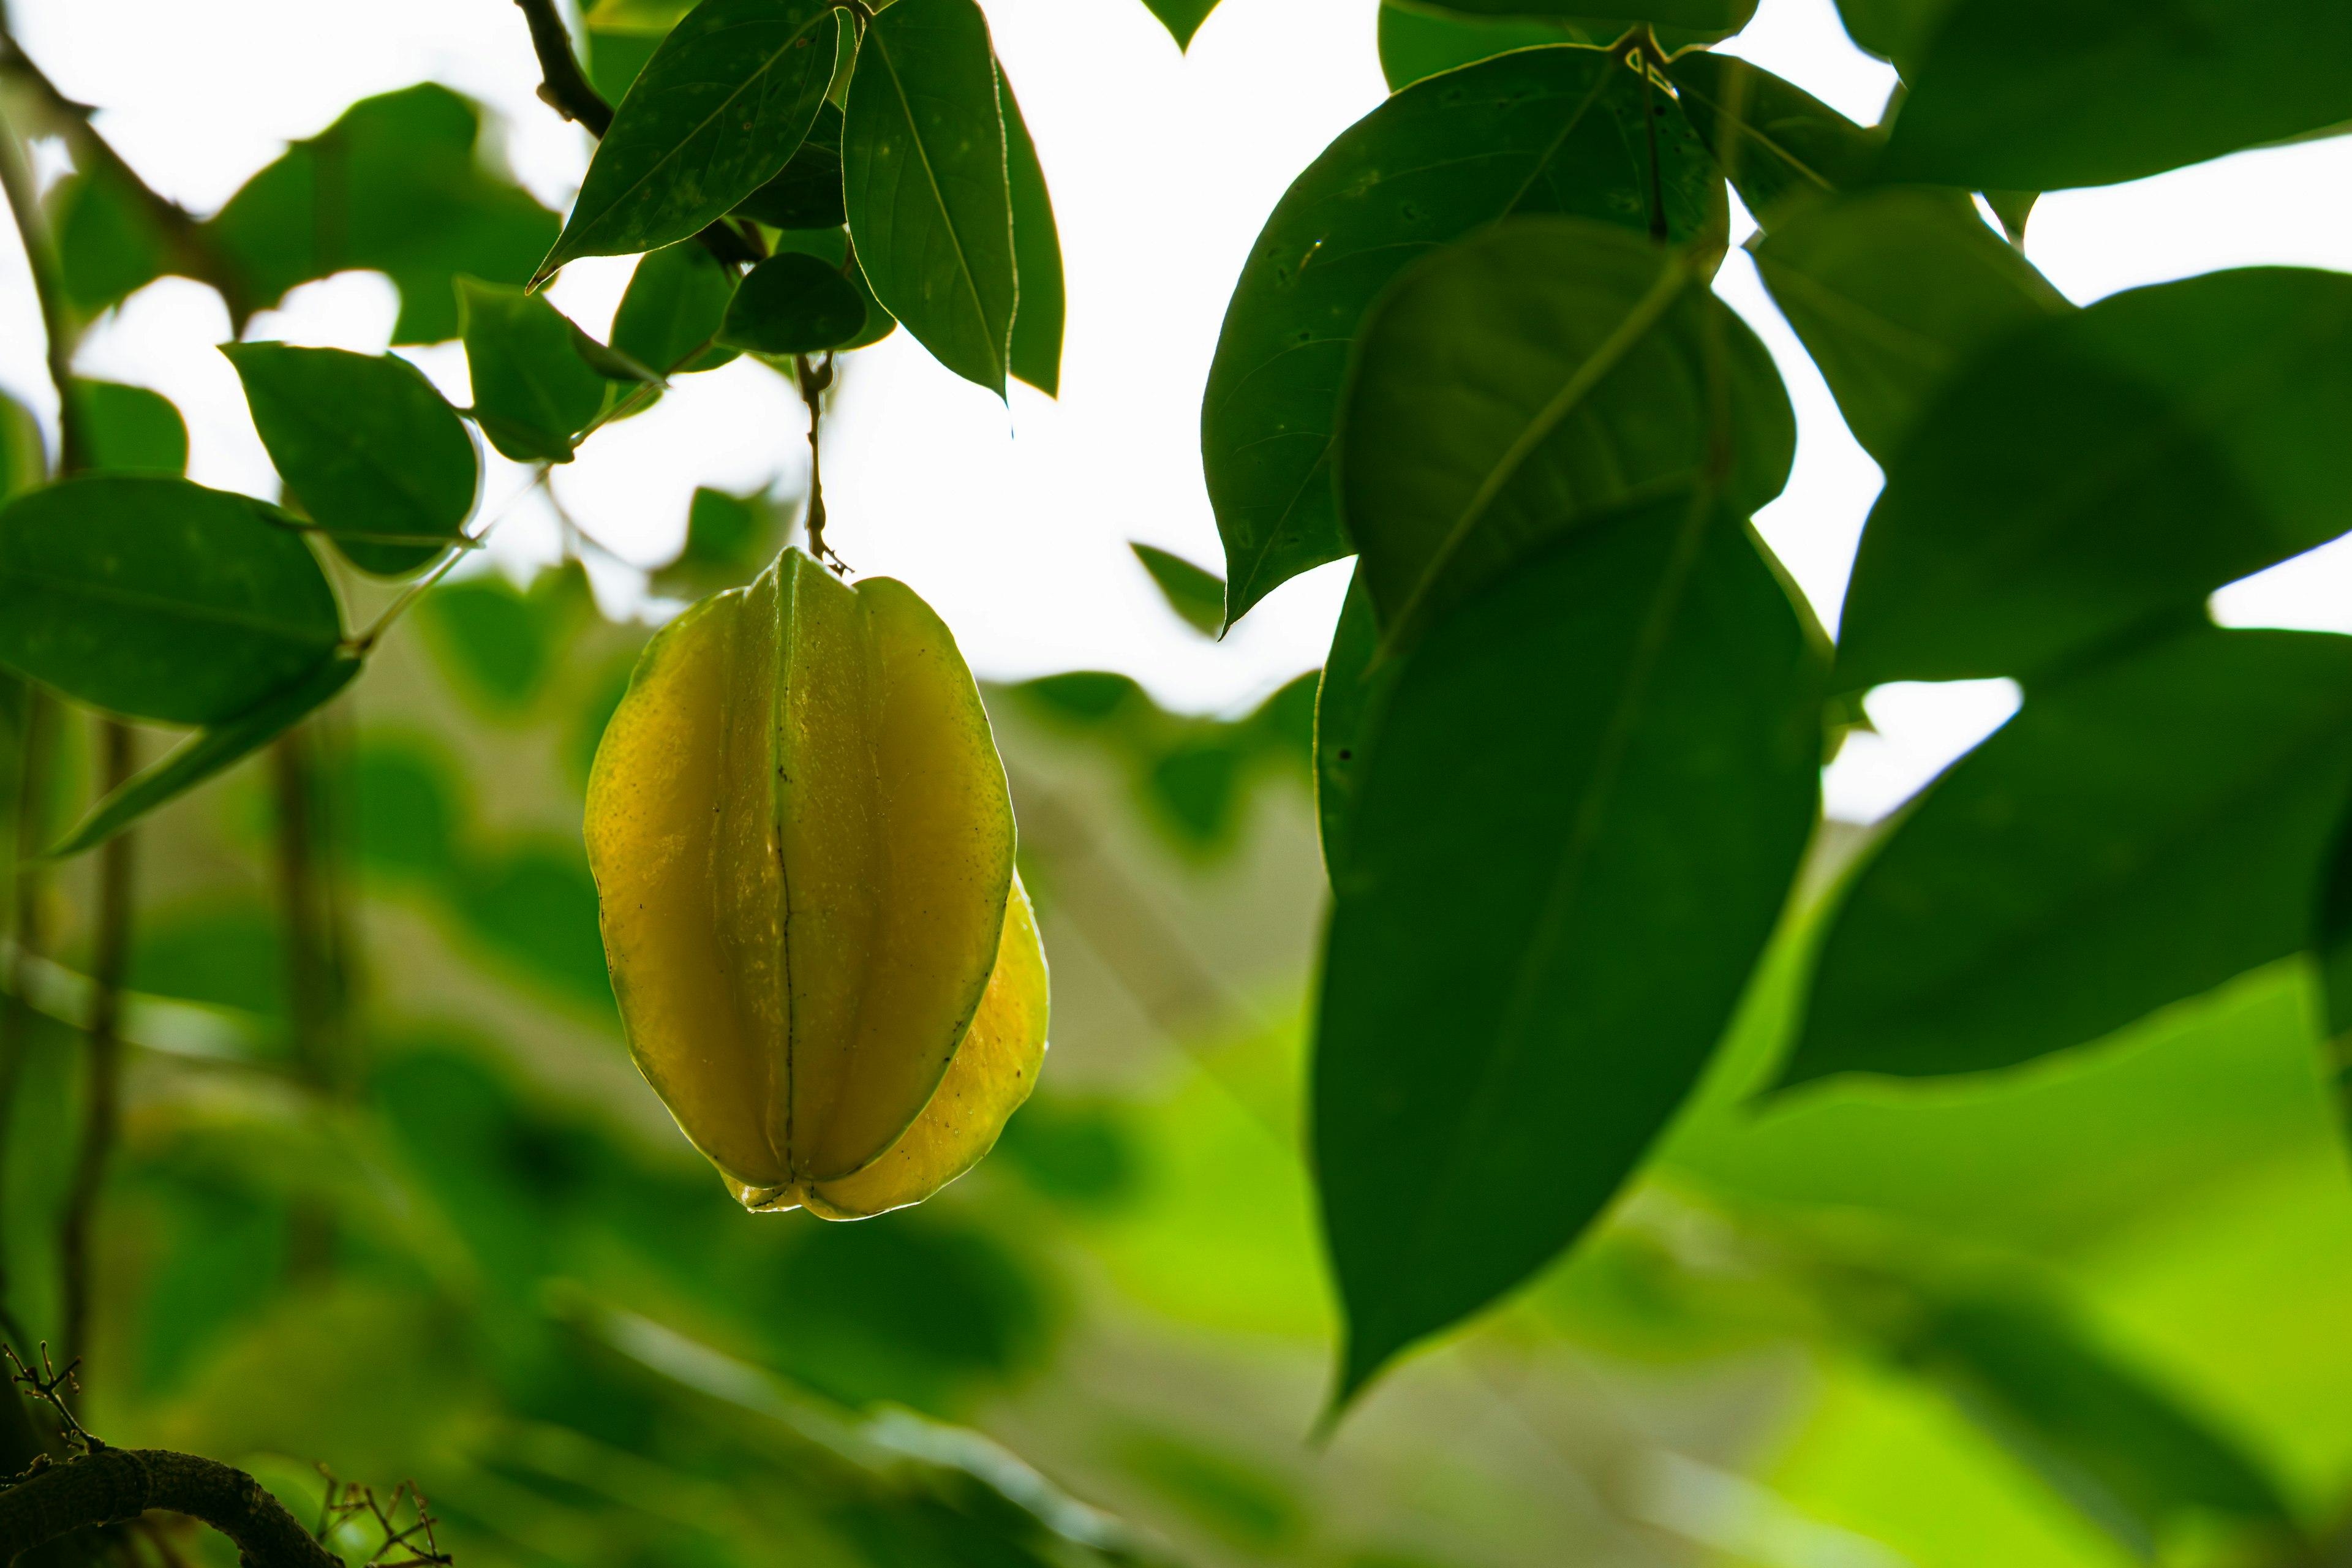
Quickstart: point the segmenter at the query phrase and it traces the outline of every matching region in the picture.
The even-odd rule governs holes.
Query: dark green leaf
[[[179,476],[184,473],[188,453],[188,432],[179,411],[165,396],[148,389],[108,382],[77,381],[74,391],[88,445],[88,464],[91,471]]]
[[[1736,58],[1701,51],[1683,55],[1666,68],[1683,107],[1751,214],[1768,231],[1777,226],[1790,213],[1824,195],[1854,188],[1864,183],[1884,145],[1884,133],[1860,127],[1787,81]]]
[[[1171,608],[1190,626],[1205,635],[1215,636],[1223,625],[1224,585],[1221,578],[1189,561],[1156,547],[1130,541],[1130,548],[1159,587]]]
[[[1648,235],[1660,219],[1670,240],[1685,240],[1713,221],[1721,187],[1704,147],[1668,94],[1603,51],[1562,46],[1512,53],[1407,87],[1343,134],[1293,184],[1255,243],[1228,308],[1202,404],[1204,475],[1225,546],[1230,618],[1236,619],[1288,577],[1350,552],[1333,500],[1328,452],[1339,391],[1361,316],[1388,281],[1418,256],[1507,215],[1559,213],[1588,216]],[[1650,123],[1654,121],[1663,214],[1654,215]]]
[[[668,30],[668,25],[651,30],[627,30],[592,26],[587,29],[585,69],[591,83],[608,103],[621,102]]]
[[[670,32],[635,80],[597,148],[571,216],[536,276],[543,279],[572,258],[650,250],[692,237],[777,174],[809,132],[831,77],[838,17],[825,0],[705,0]]]
[[[2352,120],[2352,8],[2336,0],[2279,0],[2251,6],[2213,0],[2153,5],[2134,0],[1956,0],[1935,26],[1916,68],[1881,171],[1885,179],[1941,183],[1976,190],[2042,191],[2126,181]]]
[[[1883,467],[1890,465],[1921,415],[1959,371],[2011,334],[2073,308],[2015,248],[1991,234],[1964,194],[1925,187],[1888,187],[1822,200],[1785,221],[1754,249],[1759,273],[1825,378],[1857,439]]]
[[[1572,534],[1432,629],[1395,677],[1349,827],[1328,946],[1314,1073],[1314,1139],[1328,1239],[1349,1321],[1339,1398],[1343,1402],[1399,1349],[1473,1312],[1528,1277],[1592,1222],[1697,1079],[1775,922],[1814,819],[1820,742],[1817,667],[1794,609],[1738,521],[1693,494]]]
[[[616,312],[612,330],[613,348],[666,375],[715,369],[739,356],[736,350],[706,346],[715,339],[739,279],[703,246],[688,241],[649,252],[639,260]]]
[[[1912,77],[1937,23],[1954,5],[1954,0],[1838,0],[1838,9],[1851,37],[1864,49],[1895,64],[1907,79]]]
[[[1217,0],[1144,0],[1145,5],[1166,28],[1182,50],[1188,49],[1190,42],[1201,26],[1214,9]]]
[[[2014,246],[2022,247],[2029,218],[2041,193],[2033,191],[1997,190],[1984,192],[1987,203],[2001,224],[2003,232]]]
[[[814,256],[838,269],[849,256],[849,237],[846,228],[781,231],[773,236],[772,250],[778,254],[794,252]],[[862,267],[851,267],[846,275],[866,306],[866,326],[861,332],[837,347],[844,351],[867,346],[889,335],[897,328],[897,321],[874,295]]]
[[[1393,658],[1373,667],[1380,639],[1378,623],[1360,562],[1349,586],[1318,684],[1315,713],[1314,751],[1319,839],[1328,875],[1335,886],[1346,870],[1348,827],[1361,783],[1368,773],[1380,708],[1403,661]]]
[[[541,296],[463,279],[459,282],[461,325],[472,387],[472,414],[498,451],[516,460],[569,461],[576,437],[602,411],[607,393],[605,379],[582,357],[575,345],[576,328]]]
[[[335,598],[308,544],[271,507],[249,498],[163,477],[89,476],[22,495],[0,510],[0,660],[90,705],[122,715],[174,724],[205,725],[230,721],[311,671],[335,649],[342,636]]]
[[[1017,303],[1010,345],[1010,369],[1014,376],[1051,396],[1057,395],[1065,322],[1065,283],[1058,230],[1049,193],[1033,141],[1000,63],[997,82],[1006,142],[1008,179],[1017,279]]]
[[[1861,543],[1842,622],[1839,689],[1888,681],[2011,675],[2029,681],[2143,619],[2200,604],[2215,587],[2315,545],[2352,526],[2352,277],[2315,271],[2262,268],[2217,273],[2117,295],[2026,330],[1952,383],[1895,458]]]
[[[1931,788],[1856,878],[1825,940],[1801,1037],[1783,1076],[1790,1084],[1852,1069],[1919,1077],[2000,1068],[2085,1042],[2307,945],[2324,859],[2352,773],[2352,637],[2285,632],[2222,632],[2208,628],[2165,639],[2031,693],[2021,713]]]
[[[805,253],[782,252],[759,262],[742,279],[726,310],[719,339],[731,347],[774,354],[807,353],[839,346],[859,336],[866,326],[865,305],[856,289],[835,268]]]
[[[1539,217],[1498,224],[1424,259],[1398,279],[1365,320],[1341,407],[1337,451],[1342,515],[1362,554],[1360,572],[1391,642],[1470,593],[1561,531],[1602,512],[1686,489],[1717,461],[1727,462],[1726,502],[1743,516],[1779,494],[1794,456],[1795,419],[1767,351],[1711,291],[1691,258],[1618,227],[1581,218]],[[1710,355],[1725,387],[1720,435],[1710,394]]]
[[[332,349],[244,342],[222,346],[240,376],[256,426],[290,494],[354,565],[376,574],[404,574],[435,560],[461,532],[475,502],[479,464],[474,445],[456,413],[414,366],[394,356],[366,356]]]
[[[4,393],[0,393],[0,503],[21,491],[44,483],[47,477],[46,452],[38,422],[28,409]]]
[[[479,115],[473,104],[445,88],[427,83],[357,102],[319,137],[298,142],[246,184],[199,235],[224,257],[233,274],[232,314],[267,308],[297,284],[352,268],[375,268],[389,274],[402,294],[394,342],[430,342],[457,336],[459,321],[451,280],[457,273],[517,285],[526,280],[556,229],[556,218],[509,181],[489,172],[478,152]]]
[[[860,50],[845,119],[843,154],[849,227],[866,280],[880,300],[947,369],[1003,395],[1017,289],[1006,145],[986,22],[971,0],[898,0],[870,23]]]
[[[113,159],[100,153],[89,169],[63,183],[54,199],[58,206],[55,227],[59,267],[68,297],[78,310],[93,316],[173,268],[173,238],[163,231],[129,175]]]
[[[1665,28],[1722,36],[1742,29],[1756,11],[1756,0],[1620,0],[1612,9],[1622,15],[1620,31],[1637,24],[1652,24]],[[1557,16],[1589,22],[1592,11],[1584,0],[1417,0],[1428,9],[1483,16]]]
[[[100,799],[63,841],[47,852],[49,858],[69,857],[99,846],[152,810],[223,771],[269,742],[340,692],[363,668],[364,659],[339,653],[331,656],[283,689],[235,717],[206,727],[179,747]]]
[[[1501,17],[1472,16],[1384,3],[1380,9],[1377,26],[1378,47],[1383,76],[1392,91],[1426,78],[1516,49],[1563,43],[1606,47],[1627,30],[1623,24],[1611,21],[1575,21],[1556,17],[1514,16]]]
[[[841,111],[829,102],[822,104],[805,140],[775,176],[736,205],[735,214],[781,229],[832,228],[845,223],[840,148],[843,121]]]

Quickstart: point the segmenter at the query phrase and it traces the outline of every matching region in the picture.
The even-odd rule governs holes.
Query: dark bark
[[[217,1461],[172,1451],[109,1448],[42,1468],[0,1496],[0,1564],[13,1563],[21,1553],[79,1528],[124,1521],[155,1509],[201,1519],[237,1544],[245,1568],[341,1568],[341,1563],[250,1475]]]

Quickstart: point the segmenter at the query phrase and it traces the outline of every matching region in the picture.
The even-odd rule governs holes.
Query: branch
[[[552,0],[514,0],[525,16],[543,79],[537,96],[565,118],[575,121],[600,139],[611,126],[614,110],[583,74],[572,51],[570,37]]]
[[[62,471],[71,472],[86,465],[87,452],[71,378],[71,360],[79,331],[67,303],[56,253],[31,174],[12,125],[0,114],[0,192],[4,192],[33,280],[47,342],[47,365],[58,395]],[[11,40],[0,48],[0,58],[18,58]]]
[[[342,1563],[250,1475],[218,1461],[170,1451],[106,1447],[65,1462],[37,1468],[27,1479],[0,1494],[0,1564],[77,1528],[121,1522],[157,1509],[200,1519],[237,1544],[243,1568],[342,1568]]]

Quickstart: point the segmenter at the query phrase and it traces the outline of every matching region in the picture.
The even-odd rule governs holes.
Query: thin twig
[[[851,568],[824,541],[826,513],[822,491],[820,438],[823,394],[832,385],[835,375],[834,354],[826,353],[820,365],[813,366],[807,354],[795,356],[796,383],[808,414],[808,442],[812,462],[804,524],[810,555],[821,563],[830,559],[837,576]]]
[[[125,832],[111,838],[100,851],[99,905],[92,977],[97,986],[88,1037],[88,1086],[81,1138],[59,1230],[64,1347],[76,1359],[86,1350],[94,1289],[90,1239],[109,1164],[119,1131],[121,1055],[120,1016],[131,929],[134,835]],[[135,772],[132,736],[127,725],[110,720],[102,727],[107,791],[121,787]]]

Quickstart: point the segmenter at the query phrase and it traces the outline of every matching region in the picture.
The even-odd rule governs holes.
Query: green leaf
[[[1222,627],[1224,584],[1215,574],[1181,557],[1153,546],[1131,541],[1129,548],[1150,574],[1171,610],[1196,630],[1213,637]]]
[[[20,496],[0,510],[0,661],[95,707],[125,716],[172,724],[207,725],[233,719],[312,670],[338,647],[343,634],[334,596],[305,539],[266,503],[172,478],[103,475],[74,478]]]
[[[1987,203],[2000,223],[2004,233],[2013,246],[2023,247],[2028,220],[2041,193],[2033,191],[1997,190],[1984,192]]]
[[[675,21],[652,30],[590,26],[586,31],[584,68],[591,84],[608,103],[621,102]],[[680,12],[689,7],[678,6]]]
[[[1343,1404],[1401,1347],[1464,1318],[1527,1279],[1593,1221],[1696,1080],[1773,926],[1814,820],[1820,739],[1817,666],[1794,608],[1738,521],[1694,493],[1570,535],[1433,628],[1396,673],[1346,837],[1328,939],[1313,1078],[1315,1166],[1348,1328],[1338,1400]]]
[[[229,767],[273,740],[339,693],[363,668],[364,659],[337,652],[241,714],[205,728],[181,746],[102,797],[62,841],[46,852],[46,858],[63,858],[98,847],[150,812]]]
[[[1364,321],[1340,410],[1337,480],[1345,522],[1362,553],[1360,573],[1392,643],[1564,531],[1610,510],[1685,489],[1720,461],[1727,504],[1744,516],[1780,493],[1794,455],[1795,419],[1768,353],[1694,269],[1693,258],[1605,223],[1545,216],[1498,224],[1428,258],[1400,277]],[[1709,391],[1711,355],[1724,380],[1721,437]]]
[[[1587,22],[1551,17],[1474,17],[1391,4],[1381,5],[1377,25],[1378,48],[1383,77],[1393,91],[1433,75],[1516,49],[1563,43],[1605,47],[1626,31],[1624,25],[1610,21]]]
[[[1734,57],[1701,51],[1682,55],[1666,68],[1686,114],[1758,223],[1770,231],[1794,210],[1825,195],[1855,188],[1865,182],[1885,144],[1883,132],[1863,128],[1785,80]]]
[[[654,576],[653,587],[665,595],[690,599],[751,581],[781,549],[790,520],[789,507],[769,495],[737,496],[709,487],[698,487],[690,500],[686,541],[678,556]]]
[[[395,343],[439,342],[457,335],[459,321],[451,280],[457,273],[517,285],[527,279],[557,228],[557,219],[504,176],[491,172],[479,153],[480,117],[473,103],[429,82],[355,103],[319,137],[298,142],[246,184],[198,235],[230,268],[233,318],[273,305],[289,288],[349,268],[373,268],[389,274],[402,295]]]
[[[797,354],[834,348],[860,335],[866,327],[866,307],[856,289],[837,269],[805,253],[782,252],[759,262],[743,279],[728,307],[719,338],[729,346],[767,353]]]
[[[1319,841],[1328,878],[1336,885],[1347,870],[1349,826],[1362,781],[1368,773],[1380,710],[1402,661],[1393,658],[1373,666],[1380,639],[1378,624],[1360,560],[1350,584],[1318,686],[1314,729],[1314,757]]]
[[[1916,68],[1880,173],[1888,180],[1941,183],[1976,190],[2043,191],[2129,180],[2352,121],[2352,10],[2338,0],[2276,0],[2257,6],[2202,3],[2157,5],[2128,0],[1957,0],[1937,23]]]
[[[1931,787],[1854,879],[1825,939],[1803,1030],[1782,1079],[1792,1084],[1845,1070],[1921,1076],[2001,1068],[2088,1041],[2307,944],[2323,864],[2352,773],[2352,638],[2315,634],[2206,629],[2159,641],[2030,693],[2021,712]]]
[[[1010,342],[1011,374],[1051,396],[1057,395],[1065,323],[1065,283],[1057,226],[1049,193],[1033,141],[1000,63],[997,68],[997,84],[1006,141],[1008,184],[1013,223],[1018,303]]]
[[[461,327],[472,385],[472,414],[498,451],[515,460],[570,461],[575,438],[601,412],[606,395],[606,380],[577,352],[574,325],[540,296],[462,278],[459,281]]]
[[[1202,456],[1207,484],[1225,547],[1230,620],[1241,616],[1288,577],[1350,552],[1332,495],[1328,453],[1339,392],[1360,318],[1387,283],[1420,255],[1505,216],[1557,213],[1591,217],[1647,235],[1660,217],[1669,240],[1685,240],[1712,222],[1720,187],[1704,146],[1666,92],[1602,51],[1562,46],[1512,53],[1407,87],[1339,137],[1290,187],[1254,244],[1228,309],[1202,401]],[[1661,214],[1652,214],[1651,121],[1655,121]]]
[[[476,501],[479,464],[474,445],[456,413],[414,366],[394,356],[367,356],[333,349],[292,347],[276,342],[222,345],[240,378],[257,430],[290,494],[349,561],[364,570],[387,575],[411,571],[435,560],[459,537]]]
[[[1839,12],[1850,36],[1864,49],[1895,64],[1906,80],[1912,79],[1937,25],[1953,6],[1956,0],[1837,0]]]
[[[845,226],[829,229],[781,231],[772,236],[772,251],[777,254],[791,252],[814,256],[834,268],[841,268],[850,254],[849,235]],[[898,323],[875,297],[862,267],[849,267],[845,275],[857,290],[866,308],[866,327],[859,334],[837,346],[842,352],[867,346],[889,335]]]
[[[1884,467],[1890,466],[1922,415],[1960,370],[2021,331],[2074,308],[2017,250],[1990,233],[1964,193],[1921,187],[1886,187],[1822,200],[1777,226],[1753,251],[1760,277],[1825,378],[1858,442]]]
[[[1006,142],[987,24],[972,0],[898,0],[867,26],[845,114],[843,157],[848,226],[868,284],[885,307],[949,370],[1003,395],[1005,386],[1017,289]]]
[[[74,391],[88,445],[88,465],[91,471],[177,476],[184,475],[189,453],[186,426],[176,407],[163,395],[145,388],[107,382],[76,381]]]
[[[652,251],[640,258],[616,311],[612,329],[612,348],[666,375],[716,369],[738,357],[738,350],[707,346],[714,342],[739,281],[733,271],[701,245],[688,241]]]
[[[1963,373],[1937,401],[1896,457],[1861,542],[1842,621],[1838,689],[1887,681],[2008,675],[2030,681],[2144,620],[2196,605],[2214,589],[2352,528],[2352,277],[2284,268],[2221,272],[2120,294],[2027,330]]]
[[[839,18],[826,0],[704,0],[669,33],[633,82],[597,148],[564,229],[535,275],[534,283],[579,257],[645,252],[692,237],[775,176],[803,142],[830,81]]]
[[[47,482],[47,458],[39,424],[30,411],[8,395],[0,392],[0,503],[20,492]]]
[[[1757,8],[1756,0],[1633,0],[1615,8],[1622,16],[1622,29],[1636,25],[1649,25],[1724,37],[1745,26]],[[1591,7],[1580,0],[1417,0],[1428,9],[1483,16],[1558,16],[1583,20],[1591,17]]]
[[[94,315],[174,268],[173,237],[162,229],[128,174],[114,158],[100,152],[89,169],[62,183],[53,200],[57,210],[53,222],[61,276],[68,300],[84,315]]]
[[[428,643],[463,691],[495,717],[509,718],[535,703],[557,668],[577,626],[593,612],[593,600],[583,571],[576,561],[541,575],[526,593],[495,573],[441,584],[424,595],[417,607],[417,618]]]
[[[803,142],[774,177],[736,205],[734,214],[780,229],[835,227],[846,222],[840,150],[843,117],[837,107],[823,102]]]
[[[1191,40],[1216,5],[1218,0],[1142,0],[1145,5],[1168,31],[1179,46],[1180,51],[1188,50]]]

